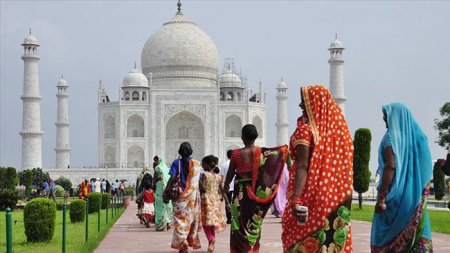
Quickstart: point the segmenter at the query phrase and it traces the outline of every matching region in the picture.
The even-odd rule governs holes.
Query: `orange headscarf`
[[[327,89],[321,86],[308,86],[301,89],[308,117],[309,125],[312,137],[310,141],[312,146],[310,156],[310,160],[306,184],[304,190],[300,199],[301,205],[309,207],[309,215],[308,220],[305,225],[299,225],[292,213],[290,199],[287,205],[283,219],[283,245],[285,250],[289,249],[298,242],[304,240],[309,236],[315,233],[323,227],[325,218],[335,211],[342,205],[352,197],[353,183],[352,166],[353,168],[353,142],[344,117],[340,108],[335,102]],[[295,172],[296,164],[294,164],[291,174],[288,190],[292,192],[295,182]],[[291,139],[291,143],[301,144],[308,143],[308,141]],[[299,119],[297,128],[301,128],[305,122]],[[291,147],[291,152],[296,148]]]

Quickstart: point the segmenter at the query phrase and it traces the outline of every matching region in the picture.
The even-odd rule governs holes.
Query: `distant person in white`
[[[224,161],[220,166],[220,170],[219,175],[221,175],[223,179],[222,182],[222,187],[223,185],[225,180],[224,180],[227,174],[229,168],[231,155],[232,155],[232,150],[228,150],[227,152],[227,156],[228,160]],[[234,177],[233,179],[229,185],[229,192],[227,193],[227,197],[231,204],[234,200],[233,194],[234,188]],[[227,224],[231,224],[231,211],[227,210],[226,209]]]

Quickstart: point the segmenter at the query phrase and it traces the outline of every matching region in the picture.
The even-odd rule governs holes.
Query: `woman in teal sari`
[[[170,229],[170,225],[172,221],[172,203],[170,202],[167,204],[163,202],[163,198],[162,196],[165,188],[170,177],[169,173],[169,169],[162,158],[155,156],[153,160],[154,160],[154,182],[156,186],[155,195],[155,221],[156,231],[164,231]]]
[[[384,119],[386,123],[387,131],[383,138],[379,148],[379,171],[382,178],[378,185],[378,196],[372,225],[371,238],[371,251],[375,253],[382,252],[432,252],[431,230],[427,210],[427,199],[429,192],[429,184],[432,174],[432,162],[427,138],[416,121],[408,108],[403,103],[393,103],[383,107]]]

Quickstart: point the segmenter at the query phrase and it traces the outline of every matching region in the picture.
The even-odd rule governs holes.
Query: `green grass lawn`
[[[432,210],[428,210],[429,218],[430,218],[431,228],[432,232],[450,234],[450,211]],[[358,220],[371,222],[373,217],[374,211],[374,206],[368,205],[363,205],[362,211],[359,209],[358,204],[352,204],[352,220]]]
[[[92,252],[104,237],[110,228],[120,216],[123,213],[124,209],[118,209],[117,213],[112,220],[111,217],[111,208],[108,212],[108,224],[106,224],[106,210],[101,210],[101,229],[98,233],[98,213],[89,214],[89,240],[85,243],[85,222],[77,223],[70,223],[69,210],[67,210],[66,216],[67,220],[66,227],[66,252]],[[56,215],[55,228],[53,239],[49,242],[43,243],[27,243],[24,231],[23,214],[23,210],[16,210],[12,212],[13,216],[13,250],[15,253],[26,252],[35,253],[62,252],[62,211],[57,211]],[[6,251],[6,242],[5,213],[4,211],[0,213],[0,252]],[[14,225],[14,220],[18,221]]]

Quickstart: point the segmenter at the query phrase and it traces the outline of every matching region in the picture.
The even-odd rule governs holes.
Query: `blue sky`
[[[290,132],[294,131],[296,118],[300,115],[298,90],[301,85],[321,84],[327,86],[329,81],[328,48],[336,32],[344,44],[345,72],[346,117],[351,131],[364,127],[370,128],[373,136],[372,145],[371,170],[376,171],[378,146],[385,131],[381,110],[383,104],[398,101],[406,103],[429,138],[433,158],[444,157],[447,151],[436,144],[437,133],[434,129],[434,119],[439,117],[438,109],[450,99],[449,44],[450,2],[441,1],[210,1],[183,1],[183,13],[202,28],[216,42],[222,66],[224,57],[233,57],[237,67],[247,75],[250,86],[257,88],[260,78],[268,95],[268,117],[269,145],[274,145],[276,136],[276,87],[282,76],[289,88],[289,112]],[[39,54],[41,58],[39,65],[43,138],[43,167],[53,167],[55,158],[56,85],[62,73],[70,86],[71,166],[95,166],[97,162],[97,94],[98,81],[101,76],[112,100],[116,100],[123,78],[137,60],[139,67],[141,50],[146,40],[176,13],[176,1],[0,1],[0,165],[20,167],[21,153],[21,127],[23,68],[21,44],[30,27],[41,45]]]

